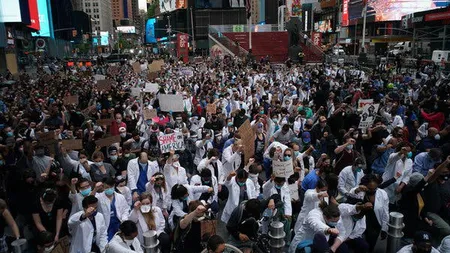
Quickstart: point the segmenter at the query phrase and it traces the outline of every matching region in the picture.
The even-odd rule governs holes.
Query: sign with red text
[[[188,55],[189,53],[189,44],[188,46],[189,38],[189,34],[179,33],[177,35],[177,57],[180,58],[182,57],[183,58],[183,62],[186,63],[189,61]]]
[[[167,153],[171,151],[172,150],[183,150],[185,149],[185,145],[184,140],[182,133],[173,133],[171,134],[167,134],[158,137],[161,152],[163,153]]]

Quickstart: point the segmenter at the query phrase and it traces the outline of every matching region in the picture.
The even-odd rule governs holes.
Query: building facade
[[[126,20],[131,21],[133,20],[133,13],[132,0],[111,0],[112,12],[112,18],[114,22],[114,26],[120,26],[122,20]]]
[[[112,8],[111,0],[75,0],[73,4],[74,10],[86,12],[90,16],[92,24],[92,32],[108,31],[111,35],[114,31],[113,27]]]

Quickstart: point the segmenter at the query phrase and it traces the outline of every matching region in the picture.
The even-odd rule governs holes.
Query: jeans
[[[365,253],[369,252],[369,246],[368,244],[363,238],[359,237],[359,238],[350,239],[344,242],[347,246],[355,252],[361,253]]]

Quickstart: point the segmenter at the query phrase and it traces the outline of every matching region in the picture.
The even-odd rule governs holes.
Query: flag
[[[245,0],[246,10],[247,15],[247,19],[249,19],[251,16],[251,0]]]

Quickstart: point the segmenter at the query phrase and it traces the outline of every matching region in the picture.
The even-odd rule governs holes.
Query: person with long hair
[[[146,186],[147,192],[148,192],[153,196],[154,196],[152,204],[160,208],[165,218],[166,217],[167,218],[169,214],[168,213],[168,209],[170,206],[171,202],[169,189],[164,176],[162,172],[157,172],[151,178],[149,184],[148,182]]]
[[[142,250],[141,244],[137,238],[138,234],[138,229],[136,223],[128,220],[123,222],[120,226],[120,230],[112,239],[107,246],[106,251],[108,253],[130,253],[134,252],[143,253],[143,248]]]
[[[129,219],[134,222],[138,225],[138,238],[142,245],[144,243],[143,234],[148,231],[152,230],[156,232],[160,243],[159,246],[162,252],[163,253],[169,253],[171,244],[169,235],[164,232],[165,226],[165,219],[163,214],[161,210],[158,206],[153,205],[153,198],[151,194],[146,192],[139,195],[139,201],[135,202],[133,210],[131,211]]]
[[[35,228],[38,232],[45,231],[49,231],[55,234],[55,241],[59,241],[58,240],[61,230],[63,217],[63,209],[57,201],[57,192],[49,187],[41,194],[37,202],[33,207],[32,213],[32,217],[34,222]]]

